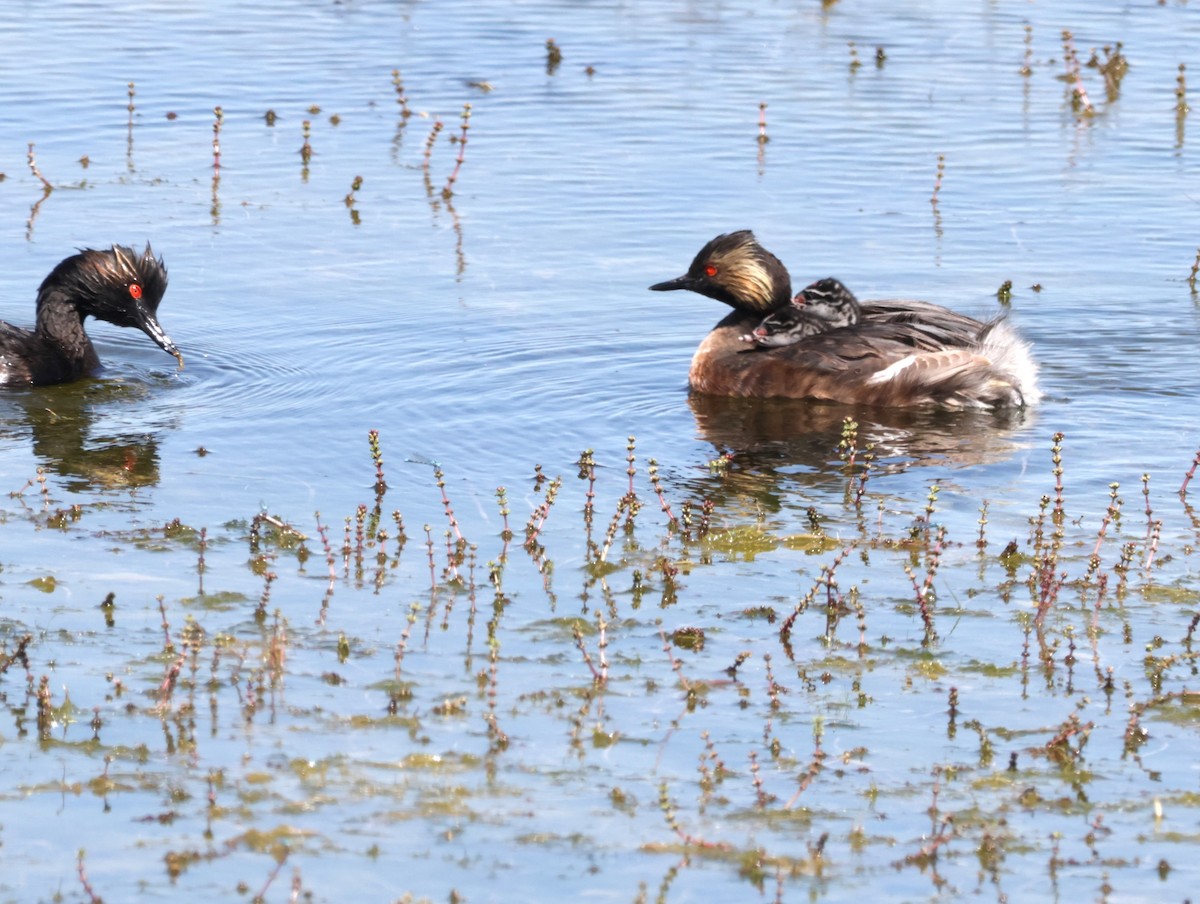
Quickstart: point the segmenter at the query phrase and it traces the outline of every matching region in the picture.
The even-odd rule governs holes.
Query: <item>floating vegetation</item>
[[[38,469],[11,473],[0,524],[9,553],[0,564],[0,844],[16,868],[0,873],[0,900],[123,900],[140,896],[303,900],[451,900],[610,897],[618,900],[916,898],[1045,895],[1183,899],[1199,798],[1193,791],[1200,589],[1195,578],[1200,519],[1193,508],[1200,453],[1162,475],[1074,471],[1069,435],[1049,438],[1031,464],[987,456],[898,472],[930,452],[888,442],[921,427],[880,428],[835,412],[811,458],[721,440],[680,464],[644,440],[506,469],[504,478],[401,458],[410,436],[369,434],[361,460],[283,476],[313,491],[299,508],[230,493],[225,523],[199,524],[180,502],[192,468],[237,468],[216,437],[184,434],[163,460],[185,477],[158,495],[157,453],[132,445],[105,461],[104,479],[55,472],[62,411],[34,440]],[[148,160],[205,160],[211,124],[214,226],[220,173],[247,208],[332,215],[341,230],[369,200],[404,253],[421,254],[401,190],[422,180],[435,231],[455,231],[458,275],[465,269],[457,202],[471,107],[454,130],[464,83],[488,118],[522,104],[522,128],[494,132],[544,143],[530,159],[555,159],[565,112],[587,111],[575,71],[542,86],[538,38],[520,56],[542,93],[487,61],[494,82],[441,73],[412,41],[413,100],[398,72],[355,43],[354,66],[375,65],[355,91],[318,105],[275,100],[288,127],[303,118],[303,195],[270,188],[269,174],[295,190],[295,139],[263,131],[265,97],[248,116],[180,91],[180,124],[165,125],[157,89],[128,94],[129,172],[135,119],[139,126],[139,185],[161,205],[164,185],[193,188],[195,165],[182,177]],[[1118,99],[1128,66],[1121,43],[1073,56],[1064,92],[1062,60],[1034,60],[1032,26],[1026,26],[1022,111],[951,108],[977,61],[1014,79],[1021,31],[1012,19],[987,25],[989,47],[947,46],[956,91],[903,81],[940,68],[904,64],[873,80],[841,42],[806,58],[813,112],[832,113],[831,82],[855,88],[853,127],[821,150],[856,180],[852,146],[881,140],[879,110],[891,124],[931,116],[887,162],[919,189],[938,146],[955,152],[957,187],[1004,178],[967,150],[992,137],[1014,150],[1048,138],[1071,156],[1071,172],[1110,186],[1097,113]],[[746,101],[701,83],[693,100],[670,80],[671,110],[632,107],[626,60],[598,48],[613,93],[597,111],[663,127],[605,159],[561,153],[602,177],[578,182],[615,207],[607,165],[636,198],[638,153],[677,148],[682,117],[728,108],[734,149],[747,147]],[[783,94],[771,98],[773,146],[789,150],[822,137]],[[84,155],[58,134],[38,139],[49,175],[74,158],[100,179],[114,154],[99,142]],[[241,241],[274,267],[280,240],[265,223],[239,235],[229,222],[192,264]],[[1175,59],[1147,80],[1158,101],[1104,125],[1149,130],[1168,105]],[[359,297],[359,262],[329,255],[313,267],[346,267],[330,304]],[[519,233],[496,230],[534,279],[547,271]],[[42,177],[31,144],[24,188],[32,198],[72,186]],[[1091,246],[1072,203],[1054,221],[1076,250]],[[524,187],[520,146],[481,144]],[[1013,205],[1014,239],[1030,250],[1040,220]],[[987,196],[951,212],[1004,225]],[[476,221],[481,231],[509,221],[495,198]],[[183,241],[196,218],[184,206],[166,212]],[[1182,276],[1186,250],[1158,245],[1166,267]],[[86,453],[91,467],[109,452],[102,423]],[[307,409],[319,434],[332,402],[316,395]],[[275,437],[260,452],[281,473],[290,466]],[[412,117],[429,120],[402,156],[400,139]],[[383,125],[394,154],[359,143]],[[1182,130],[1187,87],[1179,67],[1175,111]],[[413,428],[400,404],[371,413]],[[1023,442],[1067,409],[1050,404]],[[942,157],[931,199],[939,239]],[[450,329],[434,338],[444,360],[455,356]],[[965,113],[980,131],[965,142],[954,121]],[[765,99],[758,113],[759,160],[767,143]],[[1059,388],[1079,361],[1054,360]],[[433,160],[442,131],[456,152]],[[52,203],[87,202],[64,189]],[[216,122],[186,122],[212,108]]]
[[[546,58],[546,74],[553,75],[562,63],[563,57],[561,49],[552,37],[545,42]]]
[[[887,849],[888,870],[938,871],[945,882],[966,886],[974,852],[995,848],[991,880],[1003,892],[1016,862],[1058,869],[1098,845],[1094,815],[1104,810],[1147,826],[1135,845],[1163,860],[1152,825],[1195,806],[1186,751],[1200,699],[1192,688],[1200,590],[1169,565],[1194,556],[1200,521],[1187,499],[1200,451],[1177,489],[1183,522],[1172,527],[1144,474],[1138,516],[1129,514],[1115,482],[1095,514],[1070,492],[1065,436],[1052,439],[1046,492],[1026,516],[984,500],[974,536],[957,536],[941,515],[946,491],[938,480],[916,504],[866,488],[872,461],[848,418],[836,454],[847,489],[841,503],[808,509],[808,540],[679,492],[652,459],[643,468],[631,436],[617,486],[586,449],[573,485],[534,468],[534,498],[520,547],[511,546],[510,493],[495,489],[501,528],[486,551],[467,537],[441,467],[432,470],[443,523],[423,525],[420,553],[406,556],[403,517],[381,505],[395,491],[378,431],[368,435],[374,497],[347,516],[339,555],[324,521],[261,513],[213,531],[180,522],[129,532],[124,541],[148,554],[189,561],[199,586],[195,597],[154,596],[158,639],[129,633],[88,653],[99,674],[50,679],[56,664],[87,639],[47,634],[24,622],[33,609],[8,603],[0,632],[0,707],[17,727],[5,750],[25,761],[52,755],[68,783],[90,786],[112,806],[143,811],[157,795],[172,797],[169,813],[142,827],[142,846],[157,851],[164,884],[202,875],[236,851],[257,852],[263,861],[239,861],[240,882],[266,890],[298,853],[343,844],[349,828],[391,814],[366,834],[386,849],[394,843],[390,822],[438,825],[441,812],[488,813],[487,837],[531,840],[550,823],[505,802],[493,785],[524,775],[531,794],[572,795],[582,774],[610,774],[605,752],[619,748],[624,766],[595,828],[621,820],[626,855],[640,854],[650,875],[683,856],[728,872],[733,882],[805,887],[821,873],[862,868],[864,851]],[[714,591],[748,556],[774,557],[792,578],[772,582],[774,600],[758,606],[755,587],[730,598]],[[298,784],[268,764],[282,738],[297,756]],[[104,880],[79,857],[77,879],[85,896],[102,897]],[[893,711],[933,693],[945,704],[914,721]],[[1180,755],[1150,765],[1141,758],[1150,741],[1181,744]],[[51,510],[57,490],[43,472],[12,495],[37,487]],[[33,509],[6,514],[5,531],[41,524]],[[1142,803],[1137,777],[1156,775],[1154,811]],[[89,533],[87,504],[80,519],[62,528],[78,542]],[[119,609],[125,627],[149,601],[125,599]],[[887,833],[864,832],[871,813],[888,816]],[[111,592],[100,607],[111,631],[118,609]],[[22,791],[32,801],[60,791],[55,783]],[[221,739],[231,730],[249,734],[233,751]],[[452,772],[456,798],[437,800]],[[311,886],[297,864],[293,887]]]
[[[1071,31],[1064,29],[1062,33],[1063,53],[1065,71],[1062,77],[1070,87],[1070,101],[1073,112],[1080,118],[1092,117],[1098,112],[1091,101],[1082,79],[1082,67],[1097,70],[1104,80],[1105,100],[1111,104],[1119,99],[1122,81],[1129,70],[1128,60],[1123,53],[1122,42],[1092,50],[1086,64],[1081,64]],[[1021,69],[1022,75],[1029,75],[1032,70],[1032,31],[1027,25],[1025,63]]]
[[[1114,49],[1107,46],[1102,47],[1105,58],[1103,62],[1098,61],[1093,51],[1092,61],[1099,69],[1105,80],[1107,98],[1109,102],[1115,101],[1119,96],[1122,81],[1128,71],[1128,62],[1122,52],[1122,44],[1118,41]]]
[[[1084,117],[1095,115],[1095,110],[1091,102],[1081,77],[1081,68],[1072,33],[1068,30],[1064,29],[1062,33],[1063,53],[1065,68],[1064,78],[1070,87],[1070,98],[1071,108],[1077,116]]]

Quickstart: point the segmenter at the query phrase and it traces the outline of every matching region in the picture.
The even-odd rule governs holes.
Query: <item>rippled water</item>
[[[0,854],[23,865],[0,874],[0,900],[41,900],[77,884],[74,855],[85,847],[100,897],[232,894],[236,881],[260,888],[274,861],[250,844],[170,885],[161,868],[165,850],[201,845],[206,774],[216,768],[244,787],[275,769],[280,799],[304,799],[307,778],[271,759],[308,758],[347,773],[338,829],[291,861],[318,900],[336,900],[349,875],[366,901],[461,891],[468,900],[557,899],[582,892],[633,901],[642,882],[673,900],[758,894],[735,860],[705,859],[664,880],[677,857],[654,795],[656,784],[696,772],[694,750],[663,741],[679,699],[630,689],[641,668],[658,689],[671,684],[656,626],[706,625],[714,638],[693,671],[714,680],[743,647],[761,652],[779,628],[730,614],[767,602],[789,612],[827,560],[777,542],[692,564],[676,606],[632,614],[621,644],[630,743],[590,751],[581,770],[529,695],[582,680],[566,617],[599,605],[577,516],[584,503],[574,462],[594,447],[607,517],[623,489],[627,436],[659,463],[669,499],[711,499],[722,526],[792,538],[808,529],[809,510],[840,506],[845,484],[835,450],[848,414],[879,457],[871,488],[891,529],[918,514],[935,479],[950,536],[969,551],[986,497],[997,545],[1025,534],[1042,496],[1052,492],[1050,437],[1062,431],[1072,518],[1092,538],[1116,480],[1139,517],[1144,472],[1161,513],[1196,454],[1200,306],[1187,280],[1197,254],[1196,115],[1176,115],[1178,66],[1196,64],[1200,17],[1189,3],[885,3],[444,3],[65,4],[10,13],[0,36],[0,240],[6,249],[0,318],[28,325],[39,279],[75,247],[152,241],[171,272],[160,319],[187,359],[184,371],[142,336],[95,325],[105,380],[0,396],[0,473],[14,492],[45,467],[56,508],[83,507],[76,527],[45,519],[36,484],[4,505],[0,632],[6,651],[32,630],[31,669],[85,710],[57,747],[32,740],[17,666],[0,677],[0,700],[14,722],[0,727]],[[864,298],[917,296],[980,315],[997,311],[996,289],[1012,280],[1011,319],[1034,344],[1048,398],[1037,410],[1004,416],[882,412],[688,397],[687,362],[722,306],[697,296],[649,294],[647,285],[680,274],[707,238],[748,227],[789,265],[797,284],[835,273]],[[312,538],[318,509],[340,549],[343,518],[372,498],[367,430],[381,431],[392,506],[401,508],[412,540],[383,609],[343,585],[325,626],[311,625],[323,590],[324,557],[283,568],[274,601],[295,625],[294,663],[280,734],[242,735],[221,718],[189,762],[105,698],[106,675],[123,656],[140,706],[159,680],[159,594],[177,631],[189,614],[210,631],[252,636],[262,576],[247,566],[247,522],[261,510],[281,514]],[[407,755],[390,733],[351,739],[332,713],[382,717],[392,654],[411,602],[429,594],[421,526],[447,530],[434,463],[480,556],[480,587],[502,530],[494,488],[507,486],[517,529],[545,496],[531,481],[534,464],[569,481],[546,535],[560,568],[550,596],[532,564],[515,570],[501,684],[511,739],[498,790],[477,775],[481,728],[476,675],[488,666],[481,615],[470,655],[447,637],[411,641],[420,685],[470,697],[470,716],[438,727],[426,749],[452,762],[416,813],[392,813],[346,788],[421,782],[384,764]],[[927,874],[891,868],[928,833],[929,764],[962,759],[952,742],[896,741],[915,723],[944,733],[945,689],[874,688],[874,717],[834,716],[853,694],[839,685],[782,715],[803,768],[817,711],[842,731],[829,745],[872,750],[870,779],[815,803],[806,823],[759,823],[734,804],[730,837],[801,857],[830,822],[858,820],[871,784],[882,791],[897,853],[855,853],[843,824],[830,842],[831,876],[788,873],[783,898],[938,897]],[[1134,649],[1162,631],[1177,640],[1196,607],[1193,528],[1181,519],[1162,535],[1183,607],[1132,606],[1122,676],[1144,693]],[[1135,869],[1097,855],[1058,891],[1094,895],[1106,874],[1125,899],[1179,898],[1190,888],[1182,854],[1148,849]],[[933,652],[956,680],[1020,652],[1018,623],[981,607]],[[74,805],[56,783],[84,782],[140,744],[146,757],[123,774],[173,774],[131,812],[107,813],[93,795]],[[1120,41],[1130,69],[1111,99],[1096,68],[1081,70],[1096,114],[1076,116],[1062,75],[1064,27],[1083,58]],[[760,742],[762,720],[747,726],[734,698],[720,695],[706,715],[718,747]],[[172,520],[210,531],[209,590],[229,594],[226,607],[197,594],[197,541],[157,537]],[[1138,794],[1191,790],[1185,728],[1167,747],[1169,781]],[[216,837],[302,819],[282,804],[275,818],[222,816]],[[651,573],[655,545],[644,538],[613,582],[624,605],[635,568]],[[1013,899],[1042,894],[1024,860],[996,882]],[[452,200],[444,197],[464,103],[471,103],[470,130]],[[943,590],[962,599],[1004,579],[996,563]],[[1103,811],[1126,839],[1150,831],[1122,800]],[[102,631],[94,607],[111,590],[122,602],[119,633]],[[105,752],[81,750],[92,706],[106,713]],[[885,600],[912,595],[899,566],[873,585]],[[340,664],[331,653],[341,631],[371,650]],[[185,814],[177,831],[133,821],[169,809]],[[473,795],[469,816],[449,808],[456,774]],[[1059,688],[1049,693],[1057,725],[1079,699]],[[1130,767],[1117,739],[1101,760],[1110,776]],[[222,106],[220,170],[213,168],[213,106]],[[29,143],[54,192],[45,195],[26,162]],[[612,787],[639,787],[637,808],[614,804]],[[412,116],[402,117],[391,72],[399,69]],[[1042,879],[1054,828],[1035,837]],[[978,680],[998,709],[1013,688]],[[893,635],[913,618],[905,612],[871,631]],[[445,124],[425,167],[424,149],[435,119]],[[1164,880],[1152,871],[1159,856],[1179,861]],[[719,453],[734,453],[727,472],[708,468]],[[565,57],[548,72],[548,37]],[[349,692],[319,680],[340,669]],[[973,573],[968,552],[946,562]],[[769,143],[757,142],[762,103]],[[1032,720],[1038,701],[1012,705]]]

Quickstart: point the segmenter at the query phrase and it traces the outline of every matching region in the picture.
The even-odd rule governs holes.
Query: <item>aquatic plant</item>
[[[563,55],[560,47],[553,38],[548,38],[545,43],[546,59],[545,65],[547,74],[552,75],[556,72],[563,59]]]
[[[546,745],[561,723],[563,750],[585,771],[613,744],[649,765],[641,779],[627,771],[605,794],[615,816],[638,813],[655,799],[665,837],[639,823],[636,849],[647,862],[685,855],[784,888],[845,864],[865,847],[900,845],[889,868],[956,872],[963,852],[985,849],[990,881],[1006,886],[1005,853],[1018,839],[1053,863],[1087,840],[1069,831],[1070,803],[1053,843],[1028,820],[1055,812],[1054,798],[1090,771],[1134,762],[1151,734],[1171,734],[1168,714],[1195,706],[1187,687],[1200,613],[1169,601],[1155,618],[1179,625],[1150,644],[1143,687],[1132,674],[1118,684],[1131,605],[1154,606],[1163,565],[1184,552],[1145,475],[1138,524],[1129,525],[1115,484],[1095,526],[1071,492],[1064,435],[1051,438],[1047,491],[1026,524],[1026,535],[999,553],[989,537],[1016,524],[1011,507],[980,503],[977,536],[961,543],[941,513],[947,488],[933,480],[919,504],[888,496],[885,484],[867,486],[858,425],[847,419],[831,462],[848,487],[840,507],[809,508],[804,536],[762,524],[751,529],[730,506],[674,497],[681,487],[652,459],[641,469],[634,437],[626,442],[623,474],[614,487],[588,449],[579,456],[576,520],[560,511],[568,485],[536,466],[523,549],[538,582],[511,575],[509,491],[496,488],[499,550],[477,587],[475,556],[439,465],[431,469],[443,530],[426,523],[420,561],[403,561],[403,516],[383,517],[382,498],[392,493],[379,432],[368,433],[375,496],[346,517],[341,570],[323,518],[313,515],[323,566],[312,576],[304,566],[308,539],[286,516],[263,513],[215,532],[174,521],[152,531],[155,543],[184,550],[203,584],[195,601],[155,597],[160,625],[153,657],[113,649],[108,700],[88,701],[87,744],[107,755],[94,787],[107,798],[137,798],[115,738],[157,723],[173,749],[204,757],[214,768],[190,779],[169,768],[138,766],[143,784],[200,785],[174,803],[176,831],[157,843],[173,882],[239,850],[266,856],[254,886],[270,889],[282,862],[295,863],[295,884],[304,885],[297,857],[324,828],[270,827],[269,812],[251,797],[221,803],[256,767],[226,759],[192,724],[205,707],[218,728],[223,710],[268,738],[277,730],[308,733],[327,720],[366,751],[397,744],[408,782],[434,791],[441,766],[420,765],[425,748],[453,761],[468,802],[501,777],[523,773],[531,737]],[[908,796],[878,796],[890,752],[880,737],[849,749],[846,723],[875,729],[904,684],[943,682],[944,735],[956,754],[912,767],[908,780],[925,799],[909,811]],[[57,694],[46,671],[60,641],[20,629],[0,634],[0,682],[22,669],[41,744],[71,743],[77,686]],[[798,565],[777,624],[776,604],[714,599],[684,578],[754,555],[781,555]],[[350,815],[392,798],[378,754],[342,753],[291,765],[314,795],[335,794]],[[894,814],[900,822],[885,839],[863,832],[862,814],[832,815],[856,798]],[[993,643],[1017,640],[1012,658],[972,649],[966,624],[991,609]],[[10,498],[36,487],[45,500],[7,523],[40,526],[55,506],[53,481],[41,473]],[[579,612],[555,615],[566,572],[549,564],[550,547],[580,575]],[[744,710],[743,733],[714,735],[713,714],[731,702]],[[1060,713],[1018,718],[1000,703],[1025,695]],[[362,630],[360,588],[393,631]],[[225,841],[206,851],[178,834],[192,822]],[[319,686],[336,711],[287,709]],[[1092,781],[1089,797],[1119,804],[1123,791]],[[465,665],[461,676],[431,666],[450,652]],[[105,619],[128,621],[137,605],[116,609],[109,596]],[[77,879],[86,898],[103,892],[82,868]],[[1177,492],[1183,502],[1200,461],[1198,452]],[[865,525],[860,509],[880,503],[881,523]],[[406,807],[402,790],[389,804],[413,819],[430,818]],[[486,620],[486,644],[474,649],[476,615]],[[1162,790],[1175,809],[1188,807],[1169,781]],[[737,457],[716,481],[742,481]],[[602,539],[589,539],[598,510],[606,527]],[[688,751],[692,769],[674,767],[675,753]],[[520,639],[530,629],[547,632],[535,646]],[[852,615],[859,629],[847,639],[841,623]],[[227,587],[258,585],[240,601]],[[1127,708],[1103,702],[1124,689]],[[536,586],[545,600],[541,616],[530,593]],[[641,612],[652,590],[662,594],[656,606]],[[462,728],[479,721],[478,745]],[[147,699],[127,707],[130,689]],[[87,517],[65,529],[85,533]],[[314,628],[299,625],[307,605]]]
[[[472,105],[466,102],[463,107],[460,119],[460,133],[456,140],[459,147],[459,152],[455,162],[455,166],[449,176],[441,194],[444,199],[449,200],[454,194],[453,189],[465,158],[465,152],[470,124]]]

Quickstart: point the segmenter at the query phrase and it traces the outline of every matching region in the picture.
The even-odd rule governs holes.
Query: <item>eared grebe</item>
[[[832,330],[856,326],[861,315],[861,305],[847,287],[836,278],[826,278],[811,284],[796,295],[790,304],[778,309],[763,319],[751,333],[742,337],[744,341],[752,342],[763,347],[774,347],[790,345],[812,336]]]
[[[689,377],[693,390],[723,396],[810,398],[846,403],[898,407],[934,405],[950,408],[1004,408],[1035,404],[1041,397],[1036,385],[1037,369],[1026,344],[1000,317],[985,323],[930,303],[918,301],[876,301],[863,304],[856,328],[819,333],[796,344],[761,350],[749,349],[742,337],[751,332],[764,317],[791,304],[790,276],[780,261],[757,242],[751,231],[745,230],[718,236],[703,247],[684,276],[649,287],[656,291],[688,289],[726,303],[734,308],[703,340],[692,359]]]
[[[140,257],[133,249],[118,245],[106,250],[86,249],[58,263],[38,289],[35,330],[29,331],[0,321],[0,385],[44,385],[70,381],[97,371],[101,363],[84,329],[84,321],[89,315],[123,327],[137,327],[184,366],[181,353],[156,320],[156,312],[167,285],[167,272],[161,259],[155,258],[149,244]]]

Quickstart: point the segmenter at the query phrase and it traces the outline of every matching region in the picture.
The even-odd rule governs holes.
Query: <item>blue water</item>
[[[49,504],[35,485],[0,505],[0,664],[29,632],[30,677],[81,709],[40,742],[21,664],[0,675],[0,901],[82,897],[77,852],[101,898],[254,895],[277,862],[242,832],[280,832],[293,851],[266,898],[284,901],[293,879],[318,900],[394,900],[407,891],[436,900],[633,899],[706,900],[760,896],[739,855],[763,849],[764,897],[902,900],[998,891],[1014,899],[1092,896],[1106,879],[1123,900],[1182,899],[1196,884],[1184,843],[1195,835],[1189,709],[1154,724],[1138,759],[1122,746],[1129,704],[1184,689],[1190,653],[1181,644],[1197,604],[1195,529],[1174,494],[1197,449],[1199,303],[1187,280],[1197,254],[1196,115],[1176,116],[1178,65],[1199,73],[1200,15],[1189,4],[985,3],[650,3],[152,3],[11,10],[0,33],[0,241],[5,249],[1,318],[29,325],[38,281],[75,247],[152,242],[171,272],[160,320],[186,357],[183,371],[141,335],[89,324],[108,370],[102,381],[0,396],[0,489],[16,492],[45,469]],[[649,294],[647,285],[679,274],[709,237],[748,227],[804,281],[837,274],[861,297],[918,297],[988,316],[1006,279],[1014,285],[1010,319],[1035,346],[1047,400],[1013,417],[904,414],[688,398],[687,362],[722,306],[697,296]],[[1113,481],[1121,484],[1130,542],[1163,520],[1160,563],[1087,639],[1095,599],[1082,590],[1052,625],[1056,667],[1023,690],[1018,678],[1029,598],[1026,564],[1009,600],[995,555],[1010,538],[1025,542],[1042,496],[1055,494],[1049,447],[1062,431],[1072,580],[1084,573]],[[862,586],[871,655],[822,643],[823,616],[801,616],[796,663],[786,663],[775,624],[742,613],[760,605],[791,613],[838,548],[802,549],[813,507],[843,543],[857,536],[835,450],[848,413],[879,456],[862,534],[896,535],[922,511],[932,481],[951,540],[941,570],[938,644],[925,649],[903,550],[859,547],[841,567],[841,589]],[[272,627],[251,617],[264,587],[246,536],[257,513],[275,513],[309,537],[307,562],[273,546],[271,603],[290,623],[287,679],[250,718],[243,710]],[[373,498],[367,430],[381,431],[389,489],[382,511],[402,510],[410,542],[374,593],[370,558],[361,589],[342,567],[344,519]],[[600,537],[623,491],[627,436],[635,435],[642,525],[607,582],[585,567],[579,453],[596,450]],[[502,553],[499,485],[513,512],[496,693],[509,748],[495,752],[486,727],[490,566]],[[447,524],[433,464],[478,555],[472,640],[465,584],[430,593],[424,524],[444,565]],[[715,523],[740,539],[702,551],[669,540],[644,468],[653,457],[669,501],[712,499]],[[156,707],[165,667],[159,597],[176,636],[190,617],[207,632],[187,712],[178,689],[165,718]],[[1094,67],[1081,70],[1095,115],[1073,113],[1062,73],[1064,27],[1082,58],[1120,41],[1130,68],[1113,100]],[[602,608],[614,620],[611,688],[596,700],[567,620]],[[1092,722],[1084,778],[1060,775],[1035,753],[1075,709]],[[705,651],[682,655],[689,679],[714,683],[700,715],[681,715],[685,705],[658,629],[705,628]],[[903,860],[927,842],[934,786],[962,833],[941,849],[945,888]],[[532,482],[535,463],[565,484],[544,532],[549,570],[520,550],[524,525],[546,493]],[[733,771],[706,810],[696,803],[703,728]],[[422,605],[403,663],[417,690],[393,722],[385,709],[411,604]],[[977,809],[1007,817],[996,876],[980,871]],[[811,758],[814,715],[824,718],[825,773],[782,815]],[[659,808],[659,782],[676,799],[685,833],[731,846],[683,849]],[[1000,783],[1015,749],[1027,784],[1060,805],[1031,806]],[[1141,658],[1159,636],[1180,659],[1154,684]],[[753,749],[779,802],[758,813],[746,752]],[[328,577],[315,511],[336,548],[337,589],[317,624]],[[461,146],[449,143],[469,102],[472,118],[452,199],[441,197]],[[661,557],[682,567],[678,599],[662,607]],[[163,857],[182,850],[209,852],[172,881]],[[988,499],[990,560],[975,561],[980,502]],[[163,531],[174,519],[209,538],[201,593],[196,534]],[[996,762],[981,764],[972,717],[992,732]],[[964,696],[956,735],[946,732],[948,687]],[[789,692],[770,707],[763,654]],[[768,718],[783,726],[784,760],[767,753]],[[1069,683],[1061,661],[1070,637],[1084,651]],[[754,653],[738,683],[723,671],[743,649]],[[119,602],[113,629],[95,607],[111,591]],[[402,119],[391,72],[399,69],[412,115]],[[1054,831],[1075,866],[1052,869]],[[1107,702],[1096,683],[1111,664],[1118,688]],[[835,635],[852,646],[860,628],[849,613]],[[215,105],[223,109],[218,170],[212,146]],[[437,705],[462,695],[464,715],[434,715]],[[634,609],[633,568],[653,588]],[[445,124],[425,168],[424,148],[435,119]],[[98,793],[107,755],[120,786]],[[94,707],[102,713],[101,744],[88,746]],[[1096,817],[1114,833],[1088,848]],[[338,633],[352,638],[354,655],[337,657]],[[547,72],[548,37],[565,59]],[[30,142],[49,194],[27,166]],[[810,849],[829,831],[823,867]],[[207,778],[223,778],[210,813]],[[770,142],[757,142],[762,102]],[[732,451],[728,473],[707,463]]]

